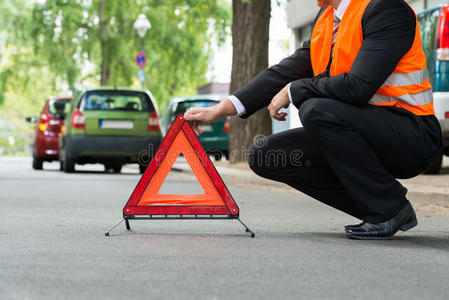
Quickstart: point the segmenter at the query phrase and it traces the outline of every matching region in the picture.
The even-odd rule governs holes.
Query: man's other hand
[[[288,108],[290,102],[288,94],[288,90],[290,86],[290,82],[277,94],[274,97],[268,107],[269,112],[271,116],[275,119],[279,121],[286,121],[286,116],[289,115],[285,112],[279,113],[279,110],[283,108]]]

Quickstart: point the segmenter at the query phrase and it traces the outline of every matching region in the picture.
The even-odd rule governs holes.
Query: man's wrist
[[[234,95],[230,95],[227,99],[231,102],[234,107],[236,111],[236,114],[233,116],[240,116],[245,114],[246,112],[246,110],[239,98],[238,98]]]
[[[212,107],[213,112],[214,111],[216,119],[220,119],[224,117],[233,116],[237,114],[237,110],[229,99],[227,99]]]

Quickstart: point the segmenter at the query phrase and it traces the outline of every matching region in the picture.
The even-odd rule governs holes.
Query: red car
[[[37,121],[33,146],[33,158],[32,167],[36,170],[42,170],[44,161],[50,161],[59,160],[59,148],[58,137],[64,124],[66,106],[70,104],[71,97],[52,97],[46,101],[42,113]],[[33,117],[28,117],[27,122],[35,122],[37,118]]]

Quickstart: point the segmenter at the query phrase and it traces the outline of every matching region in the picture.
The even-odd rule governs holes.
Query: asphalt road
[[[131,221],[132,232],[127,233],[123,224],[114,231],[110,237],[105,237],[104,232],[121,218],[121,211],[140,176],[132,169],[125,169],[125,174],[103,174],[100,167],[83,167],[81,173],[69,174],[59,173],[57,164],[46,164],[47,170],[33,171],[28,158],[0,158],[0,299],[232,299],[449,299],[449,216],[418,213],[419,227],[409,232],[398,234],[396,239],[389,241],[357,241],[345,239],[342,228],[345,224],[355,222],[352,218],[328,208],[299,193],[286,193],[251,187],[228,186],[241,210],[241,218],[256,234],[256,238],[250,239],[237,221]],[[162,189],[171,193],[190,193],[199,191],[191,175],[173,172]]]

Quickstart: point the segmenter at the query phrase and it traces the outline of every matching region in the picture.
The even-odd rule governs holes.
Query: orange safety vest
[[[401,107],[410,111],[417,115],[434,115],[432,88],[428,77],[425,54],[422,48],[418,23],[417,21],[414,42],[411,48],[401,59],[393,72],[368,103],[375,105]],[[364,12],[371,0],[352,0],[346,10],[344,16],[339,25],[339,29],[334,47],[332,60],[330,68],[330,77],[349,72],[363,42],[362,19]],[[330,5],[319,17],[314,27],[311,40],[311,62],[315,76],[324,72],[330,59],[333,33],[334,10]]]

